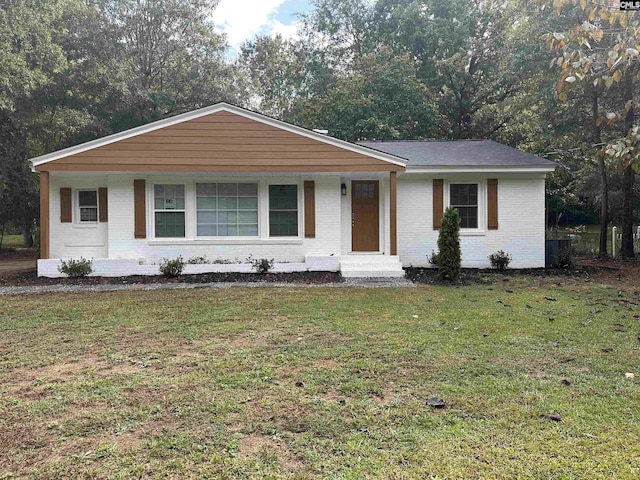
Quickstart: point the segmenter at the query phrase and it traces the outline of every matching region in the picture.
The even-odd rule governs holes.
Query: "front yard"
[[[41,295],[0,297],[0,478],[208,477],[213,478],[640,478],[640,294],[637,285],[603,285],[592,280],[492,275],[491,283],[459,287],[429,286],[401,289],[301,287]],[[433,409],[424,402],[435,395],[446,401],[447,409]]]

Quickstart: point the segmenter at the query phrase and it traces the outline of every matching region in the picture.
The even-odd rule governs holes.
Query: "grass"
[[[22,248],[24,243],[23,235],[4,235],[2,242],[2,248],[8,247],[13,248]]]
[[[557,283],[512,276],[507,282],[497,275],[493,284],[462,287],[418,287],[414,289],[301,288],[205,290],[41,295],[0,298],[0,477],[59,478],[200,477],[211,478],[524,478],[529,479],[640,478],[640,421],[638,380],[624,378],[627,371],[639,374],[640,297],[637,292],[578,282]],[[435,395],[448,403],[445,410],[430,409],[424,402]],[[560,414],[562,421],[548,419],[549,414]]]
[[[574,246],[577,252],[581,254],[592,255],[597,255],[599,248],[600,230],[599,225],[580,225],[578,226],[558,228],[556,234],[559,238],[563,238],[567,235],[576,235],[576,242]],[[607,251],[610,256],[612,253],[612,227],[609,227],[607,237]],[[634,251],[637,253],[640,249],[640,239],[634,237]],[[616,253],[619,254],[621,247],[621,236],[616,241]],[[617,232],[619,237],[621,234],[621,228],[619,225]],[[637,231],[637,226],[634,225],[633,229],[634,235]]]

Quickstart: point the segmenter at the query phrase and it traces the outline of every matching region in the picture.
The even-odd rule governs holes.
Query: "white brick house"
[[[340,270],[346,276],[402,276],[402,266],[428,266],[427,255],[436,248],[440,218],[445,207],[455,205],[462,216],[461,239],[463,267],[489,267],[487,256],[500,248],[513,255],[513,267],[544,267],[545,175],[554,169],[554,163],[491,141],[432,142],[426,141],[349,143],[222,103],[32,159],[33,170],[41,173],[41,258],[38,262],[38,275],[57,276],[60,259],[93,258],[94,275],[158,274],[158,262],[163,258],[207,257],[242,262],[231,264],[189,265],[184,273],[212,271],[249,271],[245,257],[276,259],[276,271],[317,270]]]

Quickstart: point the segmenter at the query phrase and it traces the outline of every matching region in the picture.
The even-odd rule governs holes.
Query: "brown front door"
[[[352,251],[371,252],[375,252],[379,250],[379,181],[352,181]]]

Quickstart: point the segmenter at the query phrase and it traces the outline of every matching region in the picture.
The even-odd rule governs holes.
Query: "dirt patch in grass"
[[[153,423],[139,427],[134,430],[120,433],[108,433],[86,436],[61,438],[55,428],[39,429],[33,425],[27,426],[23,432],[10,432],[12,438],[8,441],[3,441],[3,435],[0,433],[0,449],[4,452],[28,451],[28,455],[23,458],[24,461],[11,461],[12,455],[6,456],[6,461],[2,462],[2,455],[0,455],[0,472],[10,473],[19,477],[27,477],[34,469],[47,468],[71,458],[78,462],[92,460],[96,460],[108,454],[139,449],[144,444],[146,435],[153,431]],[[27,444],[35,438],[35,443]],[[87,415],[91,413],[87,411],[82,414]]]
[[[322,369],[335,370],[339,368],[340,368],[339,364],[335,361],[331,359],[317,359],[312,362],[312,368],[317,369]]]
[[[52,431],[47,429],[42,425],[25,424],[16,420],[8,431],[0,428],[0,466],[0,475],[8,473],[18,476],[23,476],[33,467],[49,463],[60,456],[52,451],[51,446],[58,443],[57,435]],[[56,451],[64,447],[56,445]],[[23,459],[29,462],[21,461]]]
[[[29,381],[35,381],[39,379],[48,379],[54,381],[64,381],[80,374],[93,373],[104,376],[110,376],[118,374],[127,374],[139,372],[141,370],[140,366],[128,363],[112,363],[96,355],[86,355],[71,361],[62,361],[49,365],[33,368],[21,368],[14,370],[13,375],[21,379]]]
[[[279,465],[289,470],[294,471],[304,468],[304,463],[293,454],[289,449],[286,442],[280,438],[267,436],[256,434],[252,434],[242,438],[239,443],[238,448],[240,455],[246,457],[254,457],[258,455],[271,454],[276,456]]]
[[[110,377],[114,375],[123,375],[141,372],[141,366],[124,362],[113,363],[95,355],[86,355],[71,361],[62,361],[38,367],[22,367],[15,369],[9,373],[6,384],[6,391],[9,395],[34,400],[46,396],[48,391],[55,385],[69,381],[81,375],[88,375],[93,374],[103,377]]]

